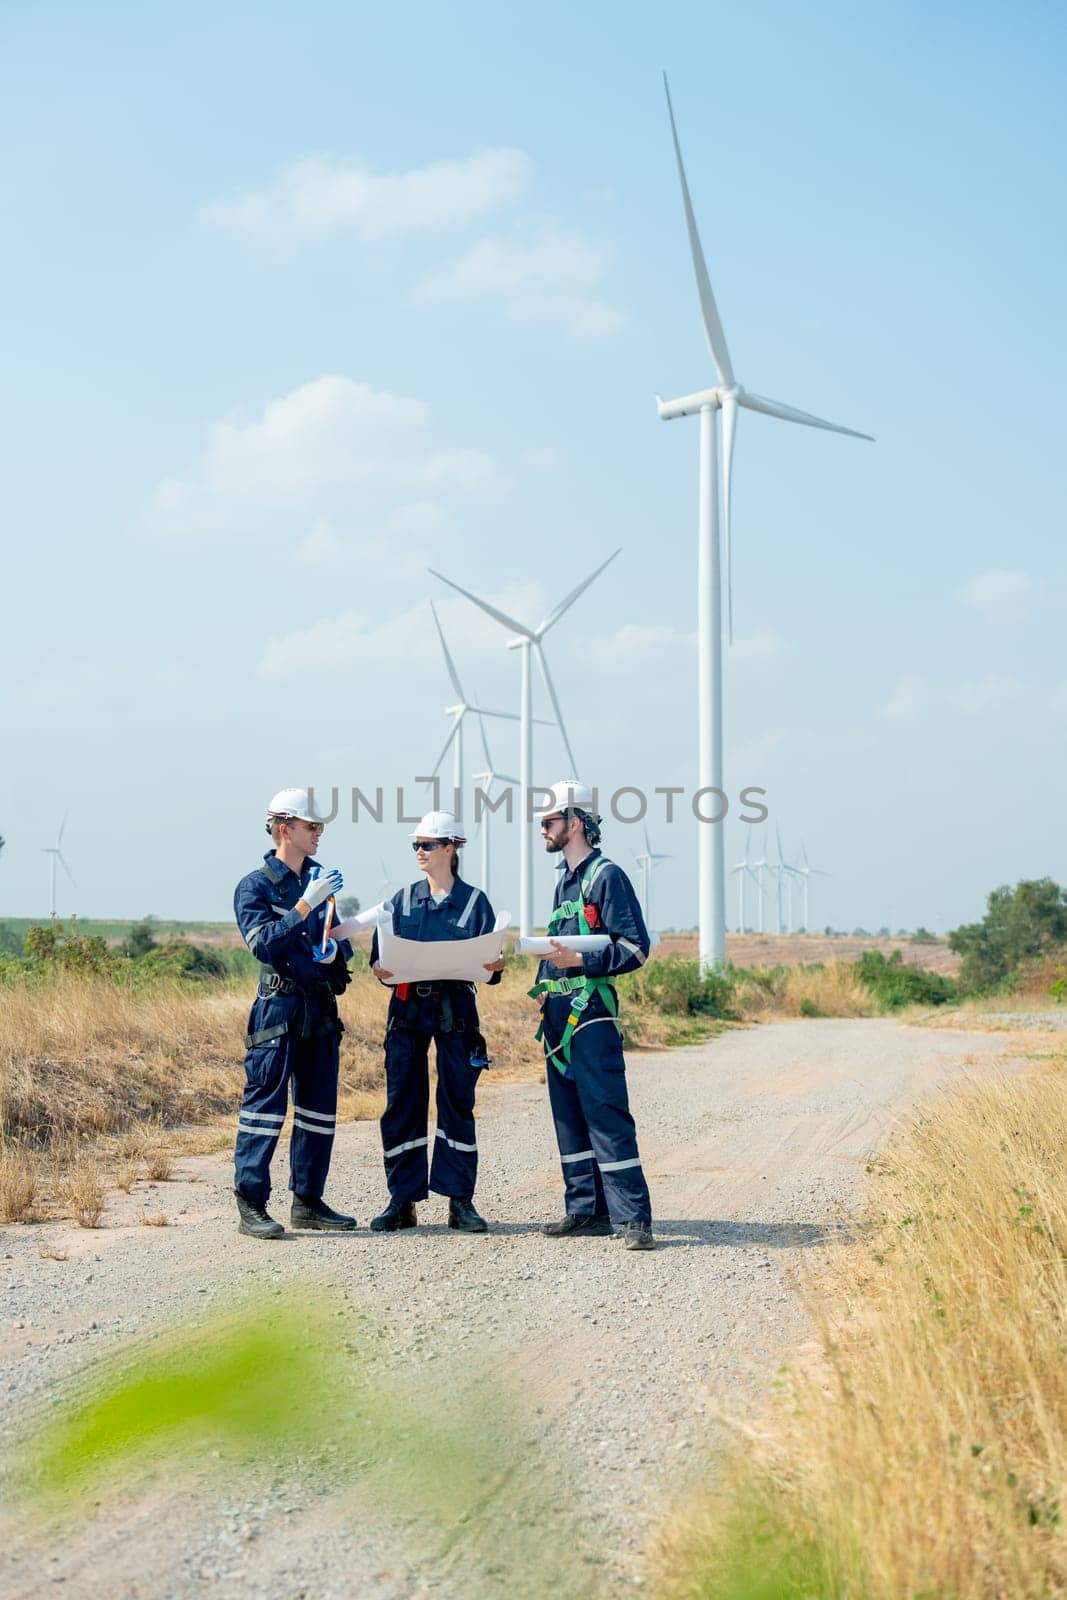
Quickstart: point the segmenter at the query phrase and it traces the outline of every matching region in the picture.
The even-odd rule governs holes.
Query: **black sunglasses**
[[[417,840],[412,842],[412,849],[416,852],[425,851],[429,852],[438,848],[444,848],[451,844],[452,840]]]
[[[563,814],[555,814],[555,815],[541,819],[540,828],[543,831],[548,829],[554,824],[558,822],[567,820]]]

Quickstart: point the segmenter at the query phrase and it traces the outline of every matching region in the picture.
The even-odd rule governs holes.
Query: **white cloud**
[[[991,569],[970,579],[959,592],[957,597],[960,602],[976,610],[989,621],[1000,624],[1014,624],[1023,621],[1035,591],[1034,583],[1025,572],[1000,569]]]
[[[469,221],[519,197],[528,182],[531,164],[525,152],[510,147],[479,151],[465,159],[440,161],[401,173],[375,174],[358,162],[341,160],[331,155],[315,155],[283,166],[271,182],[203,207],[202,220],[248,237],[260,237],[280,242],[350,229],[368,240],[414,231],[426,231]]]
[[[694,632],[680,630],[670,625],[631,623],[624,623],[610,633],[591,639],[589,647],[589,661],[600,666],[610,666],[613,670],[629,668],[639,670],[670,655],[694,654],[696,646],[696,636]]]
[[[764,774],[769,763],[784,750],[787,743],[787,730],[773,729],[729,751],[729,771],[743,775],[742,782],[748,781],[749,776],[755,782]]]
[[[514,320],[559,324],[576,336],[601,336],[615,332],[626,320],[624,313],[600,299],[596,293],[607,271],[608,247],[563,229],[555,222],[543,220],[526,226],[510,238],[483,239],[448,267],[426,279],[418,290],[421,299],[436,301],[499,299]]]
[[[672,658],[679,667],[692,661],[698,647],[696,630],[679,628],[668,624],[642,623],[624,623],[611,632],[590,640],[590,659],[592,663],[620,670],[640,671],[654,664],[661,664]],[[749,636],[735,639],[729,651],[729,660],[737,664],[771,659],[781,654],[786,648],[785,640],[772,629],[762,627]]]
[[[148,526],[158,533],[262,532],[280,524],[290,529],[296,516],[311,524],[318,518],[349,517],[357,510],[362,520],[401,519],[388,524],[399,532],[413,533],[427,503],[441,496],[497,492],[504,485],[493,457],[476,447],[442,448],[429,440],[430,409],[423,402],[382,392],[348,378],[328,375],[314,380],[267,404],[260,419],[227,418],[210,426],[206,449],[184,476],[167,478],[156,487],[147,511]]]
[[[376,621],[365,613],[350,610],[270,640],[258,668],[259,676],[273,682],[291,678],[305,671],[346,670],[368,665],[407,668],[413,663],[440,662],[442,706],[450,693],[428,602],[423,599],[409,609],[384,621]],[[482,691],[469,663],[472,655],[479,657],[484,678],[487,659],[497,668],[497,677],[508,670],[502,654],[507,637],[504,629],[462,597],[453,598],[436,593],[433,599],[447,640],[457,664],[465,692],[475,700]],[[511,587],[483,598],[515,618],[539,620],[545,606],[540,587],[534,584]],[[493,703],[491,695],[477,702],[484,705]]]
[[[905,676],[899,680],[888,702],[883,708],[883,715],[891,720],[904,723],[914,723],[939,714],[968,716],[989,713],[1015,703],[1027,693],[1018,680],[992,675],[977,683],[967,683],[952,687],[939,686],[920,676]]]
[[[737,661],[763,660],[779,655],[786,649],[785,642],[781,635],[769,628],[764,627],[745,637],[735,637],[729,649],[730,658]]]

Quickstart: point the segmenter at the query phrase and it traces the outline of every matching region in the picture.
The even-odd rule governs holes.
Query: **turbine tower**
[[[668,854],[652,852],[647,826],[643,828],[645,848],[643,854],[637,854],[634,858],[641,871],[641,900],[646,923],[649,933],[653,931],[652,893],[654,871],[659,864],[672,858]]]
[[[433,569],[429,569],[433,575],[463,595],[509,631],[520,636],[509,641],[507,648],[520,650],[520,752],[519,773],[520,795],[519,835],[520,841],[519,870],[519,932],[523,937],[532,934],[532,902],[531,898],[533,841],[529,812],[532,778],[532,739],[531,654],[536,653],[540,672],[550,699],[573,775],[577,776],[579,769],[566,731],[558,698],[543,649],[542,639],[621,551],[617,549],[578,585],[533,630]]]
[[[492,799],[493,784],[498,780],[508,786],[518,786],[518,779],[494,770],[484,725],[484,717],[479,715],[478,721],[486,767],[484,772],[472,774],[475,782],[479,784],[487,801]],[[491,857],[491,821],[493,813],[487,808],[484,812],[480,823],[482,868],[481,885],[487,897],[491,900],[490,883]]]
[[[719,385],[669,401],[656,397],[661,421],[696,415],[700,417],[700,463],[698,573],[698,661],[699,789],[723,791],[722,741],[723,735],[722,641],[723,600],[720,567],[719,512],[718,416],[722,412],[722,482],[727,624],[732,641],[731,524],[731,472],[738,408],[743,408],[804,425],[869,440],[871,436],[829,422],[779,402],[750,393],[736,379],[714,297],[694,215],[665,73],[665,89],[692,259],[706,337]],[[725,863],[723,830],[721,825],[698,823],[698,905],[700,970],[725,965]]]
[[[50,869],[50,917],[54,920],[56,916],[56,869],[57,861],[61,866],[75,888],[75,881],[61,851],[61,842],[68,818],[69,813],[65,813],[58,831],[55,845],[51,847],[43,847],[42,852],[51,856]]]
[[[751,841],[751,833],[746,830],[746,844],[744,860],[730,867],[730,874],[738,874],[738,931],[741,935],[746,931],[745,922],[745,879],[750,876],[756,884],[761,898],[760,909],[761,931],[762,933],[762,883],[756,872],[749,862],[749,856]],[[759,866],[764,866],[765,862],[759,862]]]
[[[453,751],[453,804],[462,822],[463,756],[463,720],[468,713],[475,713],[480,719],[489,716],[510,720],[518,720],[515,714],[476,706],[468,701],[464,692],[435,608],[431,600],[431,609],[444,656],[447,671],[459,703],[445,708],[446,713],[453,717],[453,724],[442,750],[432,770],[432,776],[436,776],[451,745]]]
[[[803,907],[804,931],[810,934],[811,930],[809,918],[809,880],[811,875],[829,876],[833,875],[821,869],[814,868],[809,865],[805,844],[801,840],[801,853],[802,865],[794,869],[801,878],[803,887]]]

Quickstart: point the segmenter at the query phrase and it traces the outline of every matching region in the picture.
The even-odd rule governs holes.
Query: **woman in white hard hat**
[[[437,980],[427,983],[398,983],[390,998],[385,1049],[387,1105],[380,1121],[389,1204],[370,1224],[373,1231],[393,1231],[417,1225],[416,1204],[431,1191],[449,1197],[449,1227],[483,1233],[488,1227],[472,1203],[478,1162],[474,1110],[476,1080],[489,1061],[480,1026],[473,982]],[[459,878],[459,848],[467,841],[454,814],[434,810],[423,817],[411,837],[416,860],[424,876],[397,893],[388,904],[396,936],[423,941],[462,940],[494,931],[495,915],[486,895]],[[435,1045],[437,1080],[437,1120],[432,1157],[428,1160],[429,1044]],[[371,955],[372,969],[384,984],[394,976],[380,966],[378,936],[375,932]],[[504,963],[501,958],[486,968],[488,983],[498,983]]]

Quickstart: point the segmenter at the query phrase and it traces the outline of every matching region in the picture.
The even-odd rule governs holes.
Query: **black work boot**
[[[354,1217],[338,1213],[328,1206],[321,1197],[316,1198],[294,1194],[291,1213],[291,1224],[293,1228],[327,1231],[354,1231],[358,1224]]]
[[[546,1225],[541,1230],[546,1236],[553,1237],[584,1236],[607,1237],[613,1232],[609,1216],[601,1214],[568,1214],[560,1220]]]
[[[650,1250],[656,1247],[650,1223],[635,1220],[620,1224],[616,1231],[621,1238],[626,1249],[633,1250]]]
[[[249,1200],[238,1191],[234,1190],[239,1216],[239,1232],[257,1239],[270,1240],[282,1237],[285,1232],[284,1227],[270,1216],[264,1207]]]
[[[453,1229],[475,1233],[484,1233],[488,1231],[488,1224],[480,1215],[469,1198],[451,1197],[449,1201],[449,1209],[448,1226]]]
[[[412,1228],[417,1225],[417,1217],[415,1203],[411,1201],[402,1201],[391,1199],[385,1210],[370,1222],[370,1230],[375,1231],[396,1231],[401,1229]]]

